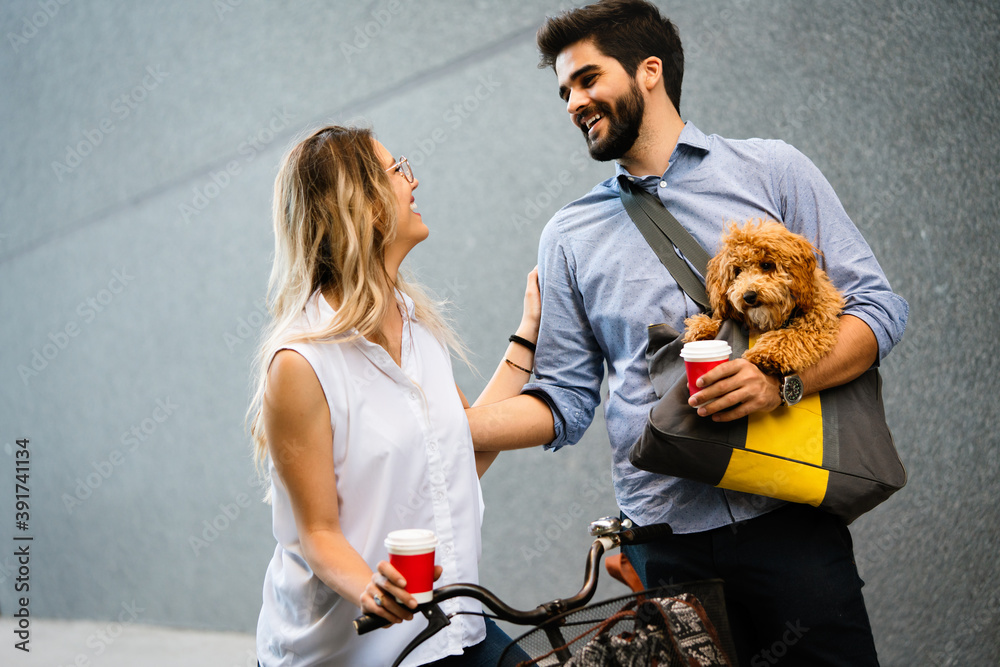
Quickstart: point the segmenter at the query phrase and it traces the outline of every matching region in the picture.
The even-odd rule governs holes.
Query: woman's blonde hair
[[[396,290],[413,299],[416,317],[461,358],[467,360],[464,348],[441,313],[442,302],[433,301],[420,286],[397,276],[394,282],[385,269],[385,253],[397,230],[397,202],[389,177],[376,152],[374,134],[366,128],[327,126],[315,132],[292,148],[283,160],[275,184],[273,206],[275,253],[268,289],[268,309],[273,317],[264,333],[255,365],[256,391],[247,414],[254,446],[254,457],[259,471],[266,476],[267,443],[260,413],[269,365],[277,349],[292,342],[336,340],[342,341],[361,336],[384,345],[380,325],[390,308],[396,307]],[[333,295],[338,303],[335,317],[324,329],[294,334],[289,333],[311,296],[318,291]]]

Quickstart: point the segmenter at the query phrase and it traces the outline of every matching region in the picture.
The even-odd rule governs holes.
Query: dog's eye
[[[775,268],[775,264],[772,262],[764,261],[759,264],[761,270],[766,271],[773,271]]]
[[[734,277],[738,277],[742,271],[743,270],[739,267],[735,267],[733,270]]]

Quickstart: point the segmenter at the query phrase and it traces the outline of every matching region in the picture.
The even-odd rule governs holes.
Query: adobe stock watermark
[[[222,168],[210,173],[208,180],[192,187],[192,198],[178,205],[179,211],[185,224],[190,223],[194,217],[198,216],[232,183],[233,179],[241,173],[245,165],[250,163],[275,140],[279,133],[289,128],[295,115],[283,107],[279,110],[275,110],[268,121],[244,139],[237,148],[237,152],[244,160],[231,160]]]
[[[234,11],[238,7],[242,6],[244,0],[214,0],[213,7],[220,23],[225,20],[225,15]]]
[[[961,597],[953,603],[947,614],[942,614],[941,619],[957,619],[961,622],[958,627],[944,635],[943,642],[936,643],[933,648],[922,647],[922,653],[929,662],[925,663],[937,667],[948,667],[969,664],[969,648],[990,640],[992,636],[995,640],[997,618],[1000,613],[1000,593],[993,589],[990,583],[978,589],[971,598]],[[968,609],[968,599],[984,601],[973,609]]]
[[[727,39],[726,31],[737,21],[744,18],[743,14],[748,6],[752,6],[754,0],[734,0],[729,7],[724,7],[717,12],[715,16],[704,19],[701,24],[688,30],[690,34],[684,38],[683,46],[686,57],[689,63],[705,50],[717,50],[721,46],[716,42]]]
[[[912,37],[925,34],[912,19],[927,14],[928,6],[919,0],[892,0],[880,3],[877,19],[885,23],[873,25],[872,16],[869,11],[871,5],[863,0],[848,0],[842,4],[838,15],[843,17],[844,38],[848,40],[844,43],[855,43],[859,37],[864,38],[873,34],[897,33],[903,31],[907,32]]]
[[[158,66],[146,66],[145,74],[139,82],[114,100],[109,108],[111,114],[103,118],[92,127],[82,132],[82,138],[75,143],[66,145],[63,161],[54,160],[51,164],[54,173],[61,183],[67,175],[73,173],[104,140],[119,127],[116,123],[120,123],[128,118],[169,75]]]
[[[121,434],[120,439],[123,449],[113,449],[106,458],[99,461],[93,461],[85,476],[76,478],[73,493],[63,493],[61,499],[67,511],[70,515],[92,497],[95,491],[101,487],[125,462],[127,457],[139,449],[181,406],[173,402],[169,397],[156,399],[154,408],[148,416]]]
[[[270,479],[257,472],[253,472],[248,477],[246,482],[247,486],[259,493],[259,497],[263,497],[266,493],[270,491]]]
[[[772,643],[770,647],[762,650],[751,658],[749,667],[766,667],[779,663],[782,658],[788,654],[790,648],[799,642],[810,629],[802,625],[801,621],[797,620],[794,624],[790,621],[786,622],[786,628],[781,637]]]
[[[922,327],[916,329],[913,333],[907,332],[899,343],[895,345],[889,354],[882,362],[883,369],[897,372],[927,350],[936,343],[941,332],[930,327]]]
[[[826,108],[829,102],[835,95],[833,88],[827,83],[820,81],[811,87],[809,95],[800,103],[790,107],[783,106],[775,109],[778,116],[776,133],[779,138],[787,140],[794,137],[795,132],[808,127],[808,121]]]
[[[261,328],[268,322],[270,315],[265,303],[261,303],[255,309],[245,316],[238,318],[235,328],[231,331],[224,332],[223,339],[230,354],[243,343],[256,337]]]
[[[920,524],[924,522],[929,514],[933,513],[940,503],[940,488],[955,488],[948,485],[948,481],[960,485],[966,482],[965,473],[951,463],[936,468],[937,473],[941,475],[942,483],[939,487],[918,486],[919,493],[906,495],[906,502],[909,511],[896,521],[889,523],[872,539],[866,541],[862,549],[858,550],[855,555],[856,565],[859,573],[863,573],[871,568],[886,564],[892,564],[899,556],[899,545],[920,530]]]
[[[560,203],[558,198],[568,186],[570,186],[589,164],[587,156],[583,153],[573,153],[570,157],[570,163],[573,169],[563,169],[542,184],[542,190],[529,198],[525,201],[521,210],[511,215],[510,221],[515,230],[519,231],[549,212],[553,203]]]
[[[960,139],[952,133],[941,133],[932,140],[919,146],[920,153],[919,160],[898,166],[898,175],[888,180],[885,186],[876,191],[865,203],[860,213],[852,218],[857,226],[862,232],[872,230],[885,220],[898,218],[900,205],[912,197],[913,184],[923,184],[926,179],[922,166],[940,164],[955,154]],[[935,81],[920,92],[919,97],[931,104],[938,103],[946,106],[947,102],[949,80],[945,78]],[[921,236],[925,238],[926,234],[921,231]]]
[[[139,606],[134,599],[129,603],[123,601],[121,605],[122,611],[118,613],[117,621],[108,622],[104,627],[92,633],[88,636],[84,643],[88,651],[77,653],[72,662],[66,665],[59,665],[59,667],[87,667],[96,663],[91,659],[103,655],[123,634],[127,628],[136,622],[145,609]]]
[[[36,377],[48,368],[82,331],[84,325],[89,325],[97,319],[129,285],[135,279],[123,268],[112,271],[112,276],[105,287],[92,296],[88,297],[80,302],[75,309],[78,318],[69,319],[62,327],[48,334],[47,341],[39,347],[35,347],[31,350],[30,359],[27,364],[18,364],[17,371],[24,385],[28,386],[31,379]]]
[[[71,0],[37,0],[36,4],[39,9],[28,16],[22,17],[20,32],[7,32],[7,38],[14,52],[18,53],[20,49],[27,44],[56,17],[62,6],[68,5]]]
[[[447,483],[442,472],[438,471],[431,474],[428,481],[418,489],[411,489],[404,499],[399,500],[394,507],[394,511],[398,519],[405,521],[413,517],[424,504],[432,501],[436,496],[439,500],[442,493],[441,488]],[[436,449],[437,445],[432,448]]]
[[[349,65],[354,57],[360,54],[372,44],[378,37],[393,21],[395,17],[403,11],[405,5],[409,5],[413,0],[388,0],[375,7],[369,14],[372,19],[356,26],[350,42],[340,41],[340,50]]]
[[[587,519],[584,515],[585,507],[578,502],[574,501],[564,509],[549,514],[547,518],[536,527],[532,535],[534,539],[530,545],[521,545],[521,557],[528,563],[544,554],[568,532],[578,532],[584,529]],[[591,504],[612,488],[612,480],[610,470],[595,477],[589,478],[584,484],[577,488],[577,494],[584,503]]]
[[[16,560],[13,556],[13,549],[6,554],[3,555],[2,560],[0,560],[0,585],[4,584],[9,580],[12,582],[16,581],[16,577],[18,573],[18,564]]]
[[[472,91],[460,100],[451,104],[442,115],[442,120],[448,127],[452,133],[463,125],[481,106],[489,98],[504,84],[494,78],[494,73],[479,76],[476,85]],[[408,152],[408,161],[415,167],[421,166],[437,149],[441,145],[449,140],[449,129],[439,125],[429,133],[415,142],[415,149]]]
[[[251,506],[251,500],[247,493],[236,493],[232,501],[219,504],[219,513],[210,519],[205,519],[202,524],[200,533],[189,535],[188,541],[193,553],[197,557],[206,549],[219,538],[222,533],[229,529],[241,515],[243,511]]]
[[[440,291],[439,295],[442,301],[446,303],[452,303],[457,302],[470,286],[460,281],[459,277],[452,277],[445,279],[444,288]]]

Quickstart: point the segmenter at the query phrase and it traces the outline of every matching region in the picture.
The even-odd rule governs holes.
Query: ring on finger
[[[380,607],[384,606],[381,598],[379,594],[375,594],[372,596],[376,606]]]

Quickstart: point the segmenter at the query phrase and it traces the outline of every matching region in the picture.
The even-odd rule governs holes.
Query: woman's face
[[[419,186],[419,181],[415,177],[412,184],[407,180],[402,171],[398,167],[387,174],[396,196],[398,221],[396,237],[393,243],[394,247],[402,251],[403,256],[419,243],[429,236],[429,228],[423,223],[421,214],[417,212],[413,191]],[[385,147],[379,142],[375,141],[376,152],[385,169],[389,169],[397,161]]]

